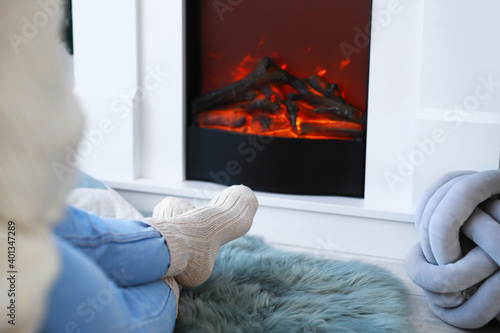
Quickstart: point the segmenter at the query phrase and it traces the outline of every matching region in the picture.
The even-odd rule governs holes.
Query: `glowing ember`
[[[262,58],[253,71],[248,70],[248,65],[253,62],[249,55],[243,60],[235,73],[235,82],[199,97],[193,103],[193,117],[196,126],[243,133],[284,137],[319,139],[362,139],[365,133],[366,113],[347,103],[343,98],[345,94],[339,90],[337,84],[331,84],[321,77],[327,72],[322,68],[318,68],[317,74],[307,79],[298,79],[286,71],[286,64],[279,66],[268,58]]]

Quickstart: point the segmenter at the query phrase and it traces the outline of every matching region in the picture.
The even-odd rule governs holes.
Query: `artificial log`
[[[326,97],[331,98],[336,97],[340,97],[341,93],[339,89],[338,88],[338,84],[334,83],[335,84],[331,84],[322,78],[321,76],[316,75],[307,79],[307,81],[311,87],[319,92],[320,92]]]
[[[280,106],[278,102],[273,102],[268,98],[261,98],[263,99],[258,99],[254,101],[245,108],[247,112],[250,112],[254,110],[259,110],[264,111],[270,113],[275,113],[279,110]]]
[[[199,114],[199,119],[200,123],[206,126],[219,127],[232,128],[232,129],[241,127],[245,124],[246,120],[246,113],[243,111],[216,110],[218,111],[204,112]]]
[[[308,122],[304,122],[300,124],[299,135],[303,135],[319,137],[334,137],[342,139],[353,139],[360,138],[364,135],[364,131],[360,128],[349,126],[339,126],[339,124],[331,123],[322,123]]]
[[[262,131],[273,127],[272,115],[285,111],[292,131],[298,136],[305,135],[314,136],[314,128],[332,137],[357,139],[364,136],[366,121],[366,112],[359,109],[347,103],[342,97],[337,84],[331,84],[317,74],[307,79],[299,79],[279,67],[275,62],[268,58],[262,58],[258,63],[255,69],[242,79],[206,94],[194,100],[192,107],[195,122],[201,126],[225,122],[218,116],[210,116],[206,114],[213,110],[231,112],[236,109],[243,110],[255,117],[261,124]],[[304,130],[298,129],[297,120],[300,115],[306,118],[314,119],[323,117],[326,122],[306,121]],[[241,124],[243,118],[234,119],[234,114],[229,114],[229,122],[231,129]],[[286,90],[296,90],[284,96],[283,85],[289,86]],[[338,125],[347,124],[347,128],[340,129]],[[203,122],[209,120],[207,124]]]
[[[258,92],[264,89],[267,84],[287,83],[289,74],[281,69],[270,58],[262,58],[258,63],[256,69],[240,80],[236,81],[221,88],[208,93],[195,99],[192,105],[192,110],[195,115],[201,112],[219,108],[245,101],[251,101],[256,97]]]
[[[345,102],[345,101],[341,96],[336,84],[328,86],[324,88],[318,86],[321,91],[317,90],[310,82],[314,82],[315,85],[319,83],[319,76],[315,76],[305,80],[297,78],[289,84],[299,92],[299,94],[294,100],[301,100],[312,106],[315,106],[315,112],[320,113],[330,113],[345,118],[362,125],[366,125],[366,117],[365,112]]]

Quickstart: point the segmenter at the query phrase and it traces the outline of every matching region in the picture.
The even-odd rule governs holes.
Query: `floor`
[[[283,246],[276,246],[279,248],[290,251],[303,252],[339,260],[358,260],[383,267],[391,272],[405,283],[409,294],[411,309],[411,322],[418,333],[458,333],[462,332],[485,333],[496,333],[500,332],[500,322],[495,321],[480,329],[470,330],[460,329],[445,323],[435,316],[428,306],[425,298],[421,289],[412,282],[407,276],[404,267],[403,261],[381,258],[358,256],[345,254],[332,251],[322,250],[315,250]]]

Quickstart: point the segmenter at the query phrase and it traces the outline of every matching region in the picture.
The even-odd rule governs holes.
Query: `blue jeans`
[[[49,297],[48,312],[42,332],[172,332],[175,324],[175,298],[173,292],[160,278],[167,271],[170,261],[169,253],[163,237],[151,227],[142,222],[130,220],[119,220],[99,217],[70,207],[64,219],[54,230],[56,243],[59,249],[62,265],[60,274],[54,284]]]

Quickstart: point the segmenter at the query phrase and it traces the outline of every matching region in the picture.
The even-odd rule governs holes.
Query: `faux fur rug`
[[[331,260],[277,250],[264,243],[260,238],[246,236],[224,246],[219,252],[211,279],[201,286],[193,289],[184,289],[181,294],[178,317],[175,332],[184,333],[243,333],[342,332],[380,333],[385,332],[414,332],[409,322],[406,301],[406,292],[401,282],[383,269],[355,261],[345,262]]]

